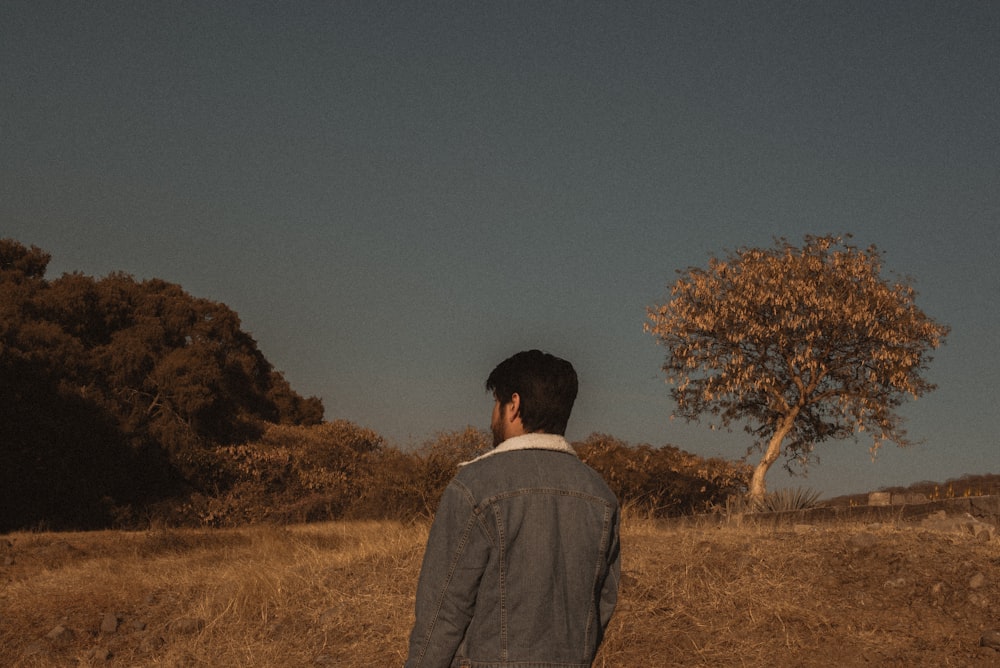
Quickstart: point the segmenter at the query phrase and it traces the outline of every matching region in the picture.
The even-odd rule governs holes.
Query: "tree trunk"
[[[759,463],[755,466],[748,493],[748,499],[753,506],[758,506],[763,500],[766,493],[766,475],[769,469],[777,460],[781,451],[781,444],[793,425],[798,411],[797,409],[784,417],[778,428],[772,436],[765,451]]]

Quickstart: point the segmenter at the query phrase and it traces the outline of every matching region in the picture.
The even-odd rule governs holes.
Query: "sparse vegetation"
[[[154,529],[139,532],[15,533],[0,538],[0,665],[19,667],[65,665],[142,666],[339,666],[402,665],[412,616],[412,603],[428,524],[381,521],[222,529]],[[623,526],[623,576],[621,602],[595,666],[786,666],[933,665],[996,666],[1000,652],[978,644],[985,632],[1000,628],[1000,538],[986,542],[970,533],[927,530],[913,524],[867,525],[844,523],[791,530],[705,525],[683,527],[627,516]]]
[[[979,496],[1000,496],[1000,474],[988,473],[986,474],[969,474],[953,479],[949,479],[942,482],[922,481],[906,486],[895,486],[882,488],[876,491],[903,494],[919,494],[930,500]],[[833,506],[859,506],[868,504],[868,494],[855,494],[835,497],[824,501],[822,505]]]

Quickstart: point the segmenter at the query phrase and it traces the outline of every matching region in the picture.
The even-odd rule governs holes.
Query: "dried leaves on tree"
[[[714,427],[742,422],[763,455],[751,485],[751,496],[762,497],[766,471],[783,451],[789,464],[808,464],[816,443],[869,433],[872,455],[886,441],[909,445],[897,408],[909,397],[918,398],[935,387],[922,376],[931,360],[930,352],[941,344],[950,329],[930,318],[915,305],[915,291],[908,280],[883,277],[883,255],[873,246],[861,249],[836,236],[807,237],[800,248],[780,239],[770,248],[743,248],[720,259],[712,258],[707,267],[682,270],[665,303],[649,307],[646,327],[668,351],[663,366],[679,416],[693,421],[709,415]]]

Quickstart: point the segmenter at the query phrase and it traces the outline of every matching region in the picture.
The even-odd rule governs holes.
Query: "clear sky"
[[[890,444],[873,464],[865,441],[824,443],[807,479],[774,468],[769,486],[810,486],[826,496],[983,472],[1000,473],[997,379],[1000,375],[1000,2],[988,2],[301,2],[55,2],[5,1],[0,17],[0,234],[51,252],[49,279],[71,270],[99,277],[119,269],[140,278],[159,277],[234,308],[267,357],[300,393],[323,398],[327,419],[347,418],[406,448],[445,430],[488,426],[491,402],[482,385],[495,363],[521,349],[537,347],[572,360],[582,380],[569,438],[601,432],[635,443],[672,444],[704,456],[740,457],[748,437],[667,420],[672,406],[660,366],[665,353],[643,329],[646,307],[664,299],[677,271],[742,246],[768,246],[779,236],[799,243],[806,234],[853,233],[854,243],[882,248],[888,269],[914,278],[921,309],[954,329],[927,374],[940,388],[904,409],[909,433],[924,444],[903,451]]]

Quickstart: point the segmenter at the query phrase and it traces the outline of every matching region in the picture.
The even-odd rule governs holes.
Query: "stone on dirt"
[[[72,630],[62,625],[57,625],[45,636],[50,640],[57,642],[69,642],[73,640],[74,634]]]
[[[174,621],[171,625],[171,630],[177,633],[186,634],[191,634],[201,631],[205,625],[205,620],[194,618],[182,618]]]
[[[100,627],[100,631],[103,633],[115,633],[118,629],[120,618],[116,613],[108,612],[103,615]]]
[[[980,640],[980,646],[987,647],[1000,651],[1000,630],[993,629],[995,630],[988,630],[984,632]]]
[[[91,661],[98,662],[106,662],[111,658],[112,654],[108,648],[104,647],[95,647],[86,653],[86,658]]]

